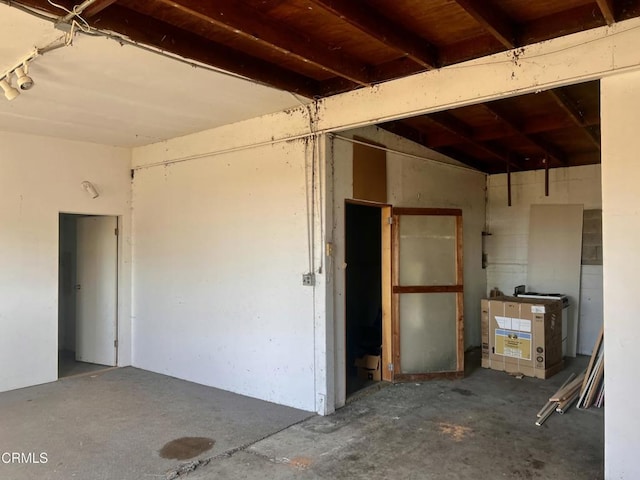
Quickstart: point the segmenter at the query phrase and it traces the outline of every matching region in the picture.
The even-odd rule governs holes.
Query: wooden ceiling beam
[[[546,40],[602,26],[605,22],[600,15],[594,15],[594,5],[590,3],[566,11],[560,14],[554,14],[540,18],[519,27],[518,41],[523,45],[533,44]]]
[[[125,8],[115,4],[99,13],[89,21],[94,27],[118,32],[134,41],[147,45],[230,72],[260,83],[306,96],[310,98],[316,95],[320,85],[314,80],[226,46],[209,41],[200,36]]]
[[[418,64],[406,57],[402,57],[370,68],[372,79],[375,79],[375,83],[379,83],[390,80],[403,77],[424,71],[426,69]],[[359,86],[352,82],[343,78],[337,77],[321,82],[321,96],[328,96],[347,91],[357,88]]]
[[[614,7],[614,0],[597,0],[597,3],[600,10],[608,25],[611,25],[616,22]]]
[[[504,46],[508,49],[512,49],[517,46],[516,37],[516,29],[512,22],[499,10],[491,6],[484,0],[453,0],[471,16],[487,31],[493,36]]]
[[[316,38],[312,38],[281,24],[276,24],[266,15],[239,2],[230,2],[226,0],[215,0],[204,2],[200,0],[152,0],[157,4],[171,7],[174,12],[179,12],[180,16],[176,16],[176,21],[195,19],[208,23],[233,34],[255,42],[269,49],[294,58],[301,62],[312,64],[319,68],[363,86],[371,85],[368,66],[323,43]]]
[[[407,30],[401,25],[394,22],[376,11],[369,5],[364,5],[352,0],[309,0],[314,4],[320,7],[391,48],[400,52],[415,62],[428,69],[438,68],[439,64],[437,49],[423,38]]]
[[[446,147],[442,149],[437,149],[430,147],[427,136],[420,130],[400,120],[401,121],[395,121],[383,123],[377,126],[392,133],[410,140],[425,147],[442,153],[473,168],[475,168],[486,173],[490,173],[490,167],[486,163],[479,160],[468,155],[455,150],[454,148]]]
[[[50,14],[60,17],[64,17],[68,12],[58,7],[52,5],[46,0],[18,0],[20,1],[11,2],[17,4],[27,7],[37,9]],[[71,1],[67,0],[62,0],[54,2],[64,7],[68,10],[72,9],[74,5]]]
[[[593,129],[586,127],[590,126],[586,122],[584,113],[565,93],[558,89],[553,90],[547,90],[548,94],[566,113],[575,124],[577,126],[581,127],[587,135],[592,143],[599,149],[601,148],[601,144],[599,136],[597,136]]]
[[[473,139],[473,130],[468,126],[449,113],[445,112],[439,112],[425,116],[425,118],[438,125],[453,134],[457,136],[465,143],[469,144],[500,160],[511,163],[514,166],[511,153],[490,145],[477,141]]]
[[[114,4],[118,0],[99,0],[89,6],[81,12],[80,17],[87,19],[92,17],[99,13],[106,8]]]
[[[524,133],[518,124],[504,113],[499,111],[495,104],[494,106],[484,102],[483,107],[498,120],[509,127],[514,133],[534,146],[538,149],[542,151],[543,155],[563,166],[567,166],[567,159],[565,155],[552,145],[548,145],[547,143],[528,134]]]

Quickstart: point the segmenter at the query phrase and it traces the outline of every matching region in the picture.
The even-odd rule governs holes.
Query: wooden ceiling
[[[320,98],[432,69],[640,16],[640,0],[225,0],[96,0],[81,12],[82,18],[95,28],[119,33],[137,41],[249,78],[258,82],[312,98]],[[585,84],[388,123],[383,127],[489,173],[595,163],[599,163],[599,87],[597,81]],[[17,0],[10,3],[33,8],[61,18],[67,13],[47,0]],[[70,10],[81,1],[56,0],[56,4]]]

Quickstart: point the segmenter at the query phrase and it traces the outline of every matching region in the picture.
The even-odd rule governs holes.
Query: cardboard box
[[[563,369],[562,347],[562,302],[558,300],[534,299],[503,296],[481,300],[482,367],[546,379]]]
[[[365,355],[355,360],[355,365],[358,370],[358,377],[366,380],[381,381],[381,357],[372,355]]]

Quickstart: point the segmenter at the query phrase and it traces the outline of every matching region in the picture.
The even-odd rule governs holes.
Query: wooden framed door
[[[439,377],[462,377],[464,372],[463,269],[462,210],[457,209],[393,208],[392,233],[392,273],[391,277],[392,303],[392,371],[393,381],[417,381]]]

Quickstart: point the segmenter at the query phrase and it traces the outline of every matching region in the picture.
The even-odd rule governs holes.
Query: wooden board
[[[386,151],[376,147],[353,143],[353,198],[361,200],[383,203],[387,203],[387,183],[386,160]],[[354,138],[359,141],[366,141],[358,137]]]
[[[561,293],[569,296],[570,306],[567,313],[566,356],[576,357],[577,347],[580,293],[583,205],[531,205],[530,216],[527,280],[527,290],[542,293]]]

